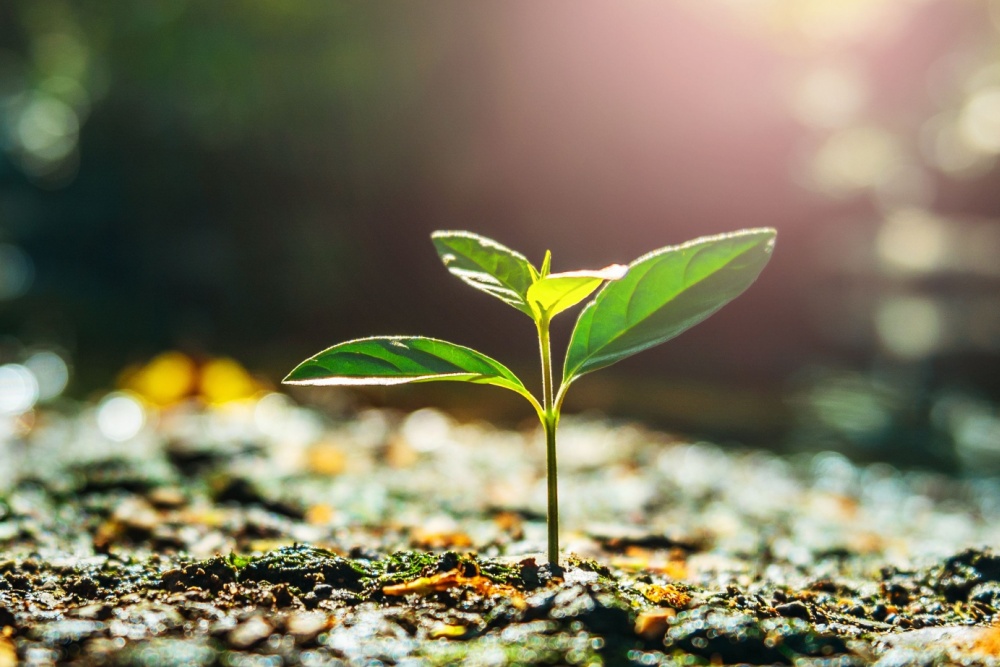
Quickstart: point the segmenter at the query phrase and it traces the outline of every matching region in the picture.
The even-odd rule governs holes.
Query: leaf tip
[[[763,249],[765,253],[769,255],[772,254],[776,243],[777,232],[776,228],[767,227],[754,230],[762,234],[765,238]]]
[[[551,273],[551,267],[552,255],[551,250],[546,250],[541,267],[540,274],[543,278],[547,276]]]
[[[772,227],[763,227],[759,228],[755,228],[743,230],[742,233],[749,235],[760,235],[767,238],[770,245],[772,245],[777,235],[777,229]]]
[[[308,382],[302,379],[300,375],[300,371],[302,367],[302,363],[294,368],[281,380],[280,384],[289,385],[298,385],[307,384]]]

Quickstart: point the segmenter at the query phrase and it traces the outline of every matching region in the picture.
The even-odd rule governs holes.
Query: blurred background
[[[29,430],[38,408],[70,400],[113,401],[119,414],[196,395],[211,403],[269,390],[295,363],[333,343],[374,334],[427,334],[475,347],[535,380],[537,351],[532,326],[520,313],[462,285],[444,271],[427,237],[434,229],[468,229],[494,238],[538,262],[550,247],[555,271],[627,262],[654,248],[741,227],[774,226],[780,233],[773,262],[747,293],[689,334],[575,384],[566,406],[707,437],[787,450],[834,448],[856,458],[946,469],[1000,470],[1000,1],[986,0],[673,0],[568,4],[528,2],[245,2],[6,0],[0,6],[0,410],[3,438]],[[356,405],[444,406],[458,416],[516,425],[534,417],[513,393],[443,383],[356,394],[312,389],[296,396],[347,413]],[[556,325],[557,340],[566,341],[574,315]]]

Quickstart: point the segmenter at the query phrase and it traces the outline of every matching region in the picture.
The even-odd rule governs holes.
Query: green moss
[[[254,557],[250,556],[241,556],[231,551],[227,560],[237,571],[241,570],[251,563]]]
[[[423,575],[422,573],[431,568],[438,559],[437,555],[427,552],[403,551],[397,551],[382,559],[370,562],[367,575],[364,580],[365,588],[377,586],[379,587],[406,582]]]
[[[303,591],[310,591],[319,583],[325,583],[337,588],[352,590],[359,590],[364,587],[364,581],[369,575],[368,570],[358,563],[344,558],[327,550],[301,545],[295,545],[270,552],[259,557],[250,558],[239,571],[239,580],[244,581],[267,581],[273,584],[286,583]]]
[[[488,559],[479,562],[479,566],[481,573],[495,583],[515,586],[524,588],[525,583],[522,577],[522,568],[517,564],[510,564],[501,562],[494,560]]]
[[[564,560],[568,567],[575,567],[584,570],[596,573],[601,577],[611,580],[613,576],[609,568],[593,559],[586,559],[574,554],[569,554]]]

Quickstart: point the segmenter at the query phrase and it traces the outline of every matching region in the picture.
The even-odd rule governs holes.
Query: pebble
[[[909,664],[915,659],[917,664],[934,664],[946,662],[995,665],[1000,657],[1000,627],[941,626],[914,630],[884,636],[877,643],[879,658],[875,667],[892,667]]]
[[[291,614],[286,620],[285,628],[288,633],[296,636],[300,641],[308,641],[313,639],[321,632],[329,627],[329,619],[327,615],[323,613],[305,612]]]
[[[782,616],[789,618],[797,618],[809,620],[810,616],[809,610],[803,602],[794,601],[775,606],[775,611]]]
[[[30,637],[52,644],[61,644],[80,641],[91,636],[104,632],[105,626],[104,622],[76,619],[66,619],[32,627],[28,632]]]
[[[675,649],[701,660],[788,662],[787,648],[821,666],[922,664],[924,658],[978,665],[996,657],[1000,631],[957,624],[991,622],[1000,598],[1000,557],[967,544],[1000,544],[997,516],[968,511],[961,531],[940,533],[929,528],[970,506],[963,483],[935,476],[931,494],[926,479],[871,471],[835,454],[795,461],[764,453],[735,452],[707,444],[676,445],[632,428],[566,418],[567,473],[562,478],[564,551],[583,554],[556,567],[545,564],[544,455],[537,432],[513,432],[424,416],[408,421],[407,442],[422,443],[417,456],[394,467],[378,465],[387,443],[398,437],[398,417],[379,412],[382,425],[371,447],[348,446],[344,434],[358,424],[315,427],[315,443],[342,443],[343,462],[289,456],[281,447],[254,441],[233,448],[197,440],[207,460],[185,473],[159,447],[150,448],[154,477],[133,461],[115,478],[92,466],[78,486],[40,481],[1,490],[12,511],[0,578],[0,644],[16,645],[22,662],[123,665],[294,664],[457,664],[463,655],[479,656],[467,664],[502,664],[510,658],[511,638],[531,653],[524,662],[588,665],[603,645],[630,646],[630,664],[664,664]],[[516,585],[447,586],[426,595],[387,599],[383,587],[389,553],[414,549],[414,541],[503,556],[480,570]],[[461,554],[413,555],[416,566],[390,583],[405,584],[469,562]],[[105,524],[107,555],[95,557],[91,533]],[[74,449],[51,467],[54,479],[73,466]],[[689,597],[680,605],[661,594],[669,585]],[[207,410],[191,432],[209,432]],[[898,635],[874,635],[889,628],[870,619],[891,622]],[[588,451],[573,462],[573,438]],[[513,528],[499,526],[496,517],[506,512]],[[311,507],[330,508],[324,516],[307,516]]]
[[[146,497],[150,504],[161,509],[178,509],[186,504],[187,500],[182,490],[175,487],[158,487],[151,490]]]
[[[257,614],[248,618],[235,628],[229,632],[227,638],[230,645],[239,649],[247,649],[267,638],[272,634],[273,628],[268,621]]]

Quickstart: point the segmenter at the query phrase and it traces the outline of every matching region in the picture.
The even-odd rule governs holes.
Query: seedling
[[[336,345],[302,362],[285,378],[283,383],[305,385],[388,385],[445,380],[494,385],[519,393],[534,407],[546,435],[548,498],[548,561],[558,564],[558,506],[556,436],[563,402],[570,385],[585,375],[671,339],[709,316],[748,288],[769,260],[776,236],[774,229],[760,228],[695,239],[681,245],[665,247],[642,256],[627,266],[613,265],[600,270],[551,273],[551,251],[546,253],[540,268],[536,268],[524,256],[490,239],[464,231],[437,231],[431,238],[447,270],[471,286],[494,296],[528,316],[535,324],[541,353],[542,393],[540,402],[507,367],[478,351],[442,340],[418,336],[386,336],[358,339]],[[552,318],[587,298],[604,283],[604,287],[581,311],[569,342],[559,386],[555,386],[549,333]]]

